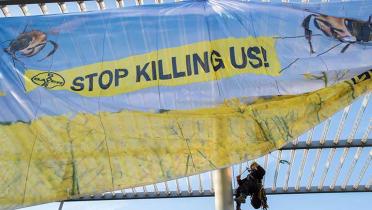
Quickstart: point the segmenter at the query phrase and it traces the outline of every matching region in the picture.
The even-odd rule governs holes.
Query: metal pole
[[[233,200],[232,179],[232,171],[231,167],[230,167],[222,169],[218,170],[217,170],[213,172],[213,179],[215,194],[215,209],[218,210],[233,210]]]
[[[62,210],[64,202],[65,201],[61,201],[59,206],[58,210]]]

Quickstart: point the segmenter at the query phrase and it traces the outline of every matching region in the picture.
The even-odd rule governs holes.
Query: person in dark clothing
[[[250,165],[250,169],[249,172],[250,172],[246,178],[242,179],[241,180],[241,175],[237,176],[238,187],[236,191],[236,199],[235,197],[236,205],[236,210],[240,210],[241,203],[245,203],[245,200],[248,195],[252,196],[251,197],[251,205],[256,209],[260,208],[262,206],[263,208],[267,208],[266,199],[266,197],[262,188],[262,180],[265,174],[265,170],[258,164],[254,162]]]

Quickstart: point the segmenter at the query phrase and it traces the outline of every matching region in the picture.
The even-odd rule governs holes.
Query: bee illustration
[[[54,54],[55,52],[58,48],[58,44],[52,40],[48,40],[47,34],[41,31],[37,30],[26,31],[27,27],[28,26],[26,26],[23,32],[18,35],[14,40],[10,40],[9,46],[3,49],[3,50],[12,57],[13,63],[15,66],[15,61],[17,61],[23,65],[23,63],[18,56],[21,55],[21,56],[30,57],[34,56],[44,49],[43,48],[49,43],[52,44],[53,48],[45,57],[37,61],[41,61],[44,60]]]
[[[305,37],[308,41],[311,53],[315,53],[312,44],[312,30],[310,30],[310,25],[312,18],[315,27],[319,29],[325,35],[333,38],[341,42],[339,44],[345,43],[346,45],[342,48],[341,53],[344,53],[350,45],[355,43],[364,44],[368,42],[372,41],[372,16],[369,16],[368,21],[364,21],[348,18],[344,18],[329,16],[321,14],[310,14],[303,20],[302,25],[305,31]]]

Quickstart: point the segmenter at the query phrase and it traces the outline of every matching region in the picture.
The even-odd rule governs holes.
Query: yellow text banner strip
[[[111,96],[135,91],[158,86],[177,86],[223,79],[245,73],[249,73],[275,76],[279,76],[280,64],[275,49],[275,39],[268,37],[260,37],[258,38],[248,37],[246,38],[232,38],[201,42],[193,44],[170,48],[163,49],[140,55],[137,55],[113,61],[108,61],[55,72],[51,71],[27,70],[25,74],[26,78],[26,90],[31,91],[40,86],[52,90],[65,90],[74,92],[84,96],[94,97],[99,96]]]

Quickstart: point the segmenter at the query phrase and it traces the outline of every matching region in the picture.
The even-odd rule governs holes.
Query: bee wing
[[[50,34],[54,34],[54,35],[58,34],[62,31],[69,31],[73,30],[81,25],[82,25],[82,21],[72,20],[74,21],[69,21],[61,24],[57,26],[50,29],[49,32]]]
[[[26,50],[22,50],[19,52],[22,52],[22,55],[27,57],[31,57],[37,54],[38,53],[45,47],[46,43],[42,43],[37,45],[36,46],[31,48],[27,48],[27,52]]]
[[[9,50],[13,52],[19,51],[24,49],[28,47],[32,41],[33,40],[31,36],[28,36],[24,35],[26,36],[21,36],[11,41],[11,43],[9,45]]]

